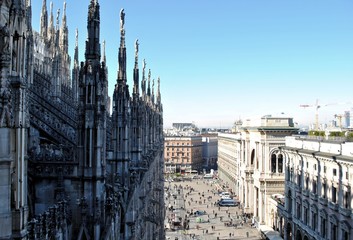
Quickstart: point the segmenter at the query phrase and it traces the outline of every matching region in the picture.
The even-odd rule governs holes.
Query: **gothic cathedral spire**
[[[49,32],[46,34],[48,34],[48,38],[46,39],[50,42],[48,43],[52,43],[56,40],[54,39],[55,37],[55,30],[54,25],[53,8],[53,2],[51,2],[50,5],[50,17],[48,29]]]
[[[90,59],[91,60],[100,60],[100,19],[99,4],[97,0],[91,0],[88,10],[87,28],[88,32],[88,38],[86,42],[86,47],[85,56],[86,60]]]
[[[46,0],[43,0],[41,15],[40,22],[40,34],[43,39],[47,39],[48,35],[48,15],[47,11]]]
[[[62,23],[60,35],[60,46],[63,52],[66,53],[68,52],[68,29],[67,25],[66,10],[66,1],[65,1],[63,6],[63,10]]]

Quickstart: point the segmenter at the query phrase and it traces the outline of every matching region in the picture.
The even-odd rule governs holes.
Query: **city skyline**
[[[147,2],[100,0],[101,9],[101,44],[106,41],[107,64],[109,73],[109,94],[111,98],[116,80],[118,47],[120,42],[119,21],[120,8],[125,8],[125,18],[128,83],[132,89],[132,76],[134,60],[134,41],[139,38],[139,67],[142,71],[142,59],[146,59],[147,69],[151,68],[153,79],[161,78],[161,92],[164,111],[164,127],[170,127],[173,122],[195,122],[199,127],[208,126],[227,127],[232,125],[235,120],[270,114],[292,116],[297,123],[306,125],[315,122],[315,107],[305,109],[298,106],[302,104],[315,104],[317,98],[320,105],[333,104],[319,109],[319,122],[327,122],[334,119],[334,114],[342,114],[353,107],[351,92],[353,73],[353,17],[351,13],[353,3],[347,0],[333,3],[318,1],[307,2],[303,0],[294,2],[272,1],[205,1],[201,4],[184,0],[175,2],[153,0]],[[69,52],[72,59],[75,43],[75,28],[79,28],[79,60],[83,61],[87,31],[87,7],[89,0],[80,5],[67,1],[67,20],[69,28]],[[32,22],[33,28],[39,32],[40,16],[42,1],[33,3]],[[54,0],[54,20],[57,9],[61,8],[60,23],[64,0]],[[49,13],[50,1],[46,1]]]

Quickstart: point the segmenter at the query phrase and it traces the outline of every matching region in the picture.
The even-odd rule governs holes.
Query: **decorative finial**
[[[146,66],[146,62],[144,58],[143,60],[143,71],[145,71]]]
[[[66,14],[66,1],[64,1],[63,6],[63,14]]]

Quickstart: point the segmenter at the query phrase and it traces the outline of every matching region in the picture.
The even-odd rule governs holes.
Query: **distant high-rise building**
[[[351,111],[345,111],[344,114],[345,127],[348,128],[350,127],[352,122],[351,119],[352,115],[351,117]]]

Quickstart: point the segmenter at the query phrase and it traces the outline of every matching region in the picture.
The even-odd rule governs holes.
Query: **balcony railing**
[[[338,204],[337,203],[329,202],[328,204],[329,208],[335,211],[338,211]]]
[[[318,195],[316,193],[310,192],[310,198],[315,201],[318,201]]]
[[[339,207],[339,213],[347,217],[350,217],[352,213],[352,210],[350,209]]]

